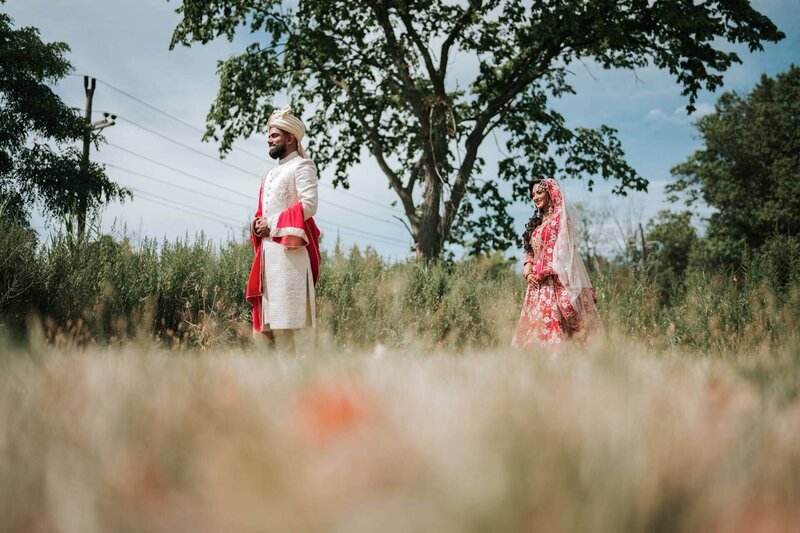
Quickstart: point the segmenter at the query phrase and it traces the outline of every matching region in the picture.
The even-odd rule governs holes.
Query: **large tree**
[[[0,13],[0,218],[25,221],[34,205],[38,202],[49,216],[70,217],[76,214],[82,197],[90,210],[111,199],[124,197],[127,192],[108,179],[102,167],[92,163],[86,172],[82,173],[80,152],[75,146],[87,133],[87,125],[74,109],[70,109],[50,87],[73,70],[65,55],[70,49],[65,43],[43,43],[37,29],[30,27],[15,29],[11,18],[6,13]]]
[[[588,177],[590,188],[593,176],[616,180],[615,192],[646,188],[647,182],[625,162],[623,151],[612,127],[567,129],[563,117],[548,105],[553,98],[573,91],[569,81],[569,66],[580,60],[592,60],[606,68],[635,68],[653,64],[672,73],[684,89],[690,111],[700,88],[715,89],[722,81],[721,73],[739,59],[735,53],[721,49],[725,41],[748,44],[751,50],[760,49],[763,41],[775,41],[783,37],[770,20],[753,9],[747,1],[645,0],[544,0],[394,1],[302,0],[285,4],[280,0],[184,0],[177,10],[182,16],[170,45],[206,43],[222,35],[230,39],[247,30],[252,41],[243,53],[219,63],[220,91],[209,112],[207,135],[221,141],[221,152],[229,150],[234,139],[262,129],[278,95],[288,93],[295,107],[310,109],[314,156],[320,166],[333,165],[336,183],[348,187],[348,170],[361,159],[363,147],[374,157],[401,202],[420,257],[436,257],[448,242],[468,243],[474,251],[507,247],[515,238],[498,179],[475,179],[490,176],[513,183],[514,198],[524,198],[530,177]],[[505,132],[507,153],[496,169],[485,169],[479,148],[493,132]]]
[[[698,200],[703,201],[714,210],[709,217],[705,245],[708,259],[718,264],[735,266],[740,263],[746,251],[758,248],[775,235],[800,237],[800,68],[794,66],[773,78],[764,75],[750,94],[743,96],[733,92],[723,94],[716,104],[715,111],[695,122],[705,146],[671,171],[678,180],[667,189],[675,193],[682,193],[690,204]]]

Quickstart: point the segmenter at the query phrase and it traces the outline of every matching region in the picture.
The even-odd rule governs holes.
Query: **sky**
[[[103,132],[108,143],[91,152],[92,160],[106,164],[109,177],[134,191],[134,199],[105,207],[100,218],[101,229],[131,236],[173,239],[202,232],[216,242],[241,236],[256,207],[260,177],[275,164],[267,156],[264,136],[239,141],[224,161],[220,161],[215,144],[200,142],[207,112],[218,91],[217,61],[242,52],[246,41],[221,39],[204,46],[182,47],[169,51],[168,44],[179,17],[174,11],[180,2],[160,0],[8,0],[1,8],[13,18],[16,26],[37,26],[44,42],[65,41],[72,48],[68,58],[76,70],[53,88],[68,105],[84,110],[83,74],[99,79],[94,97],[95,121],[106,111],[118,115],[117,123]],[[588,192],[585,180],[562,183],[568,200],[611,212],[611,218],[629,223],[645,222],[661,209],[681,209],[682,205],[668,204],[663,187],[671,181],[669,170],[702,146],[691,122],[712,110],[720,91],[750,92],[763,73],[771,76],[785,70],[800,57],[800,11],[797,0],[755,0],[752,5],[772,19],[788,37],[776,44],[766,44],[764,51],[751,54],[743,47],[733,47],[744,61],[724,74],[724,87],[716,93],[701,92],[693,117],[685,114],[686,98],[669,74],[654,67],[634,71],[606,70],[590,63],[574,64],[570,80],[577,92],[554,103],[571,127],[608,125],[616,129],[630,164],[651,183],[647,192],[620,197],[610,195],[611,185],[601,182]],[[411,236],[396,218],[403,214],[390,204],[397,199],[377,165],[368,158],[350,172],[350,190],[333,189],[331,172],[323,171],[320,177],[320,207],[317,218],[323,233],[322,248],[331,248],[338,237],[345,247],[370,245],[388,259],[402,259],[410,255]],[[487,139],[481,152],[488,161],[483,178],[491,179],[496,167],[492,163],[501,157],[492,141]],[[510,209],[520,233],[532,210],[531,204],[515,203]],[[32,222],[41,235],[56,231],[57,227],[37,215]],[[464,69],[469,69],[469,58],[462,58]],[[609,224],[604,232],[620,232]],[[274,102],[278,108],[288,102]]]

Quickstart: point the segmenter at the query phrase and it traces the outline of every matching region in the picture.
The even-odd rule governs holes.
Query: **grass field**
[[[585,347],[569,347],[555,360],[545,353],[520,353],[499,349],[452,353],[429,348],[395,350],[381,347],[358,354],[326,349],[314,359],[285,359],[256,348],[175,353],[141,341],[113,347],[64,350],[36,342],[28,349],[6,355],[0,364],[0,507],[3,531],[56,531],[89,533],[97,531],[348,531],[796,531],[800,520],[800,366],[796,339],[748,353],[713,357],[677,350],[658,351],[607,331],[604,339]]]
[[[526,531],[563,532],[694,531],[786,532],[800,529],[800,253],[781,243],[755,256],[738,272],[695,270],[666,281],[659,272],[609,264],[592,272],[605,331],[588,346],[567,346],[555,360],[546,352],[519,353],[508,348],[525,285],[512,264],[498,256],[452,262],[387,262],[372,251],[334,249],[324,260],[318,291],[319,355],[304,359],[282,358],[251,342],[242,286],[253,258],[246,242],[211,243],[203,238],[133,244],[106,236],[78,245],[58,237],[41,247],[27,229],[0,232],[0,366],[0,532],[436,531]]]

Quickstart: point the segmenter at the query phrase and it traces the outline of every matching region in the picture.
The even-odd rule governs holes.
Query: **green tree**
[[[87,179],[81,179],[81,154],[74,144],[83,138],[87,125],[77,113],[65,105],[49,86],[66,76],[73,69],[64,55],[70,50],[66,43],[43,43],[37,29],[30,27],[14,29],[12,19],[4,13],[0,13],[0,217],[25,223],[34,204],[38,202],[49,216],[68,217],[74,214],[81,196],[85,195],[90,210],[115,198],[122,198],[129,193],[107,178],[102,167],[90,163]]]
[[[772,78],[764,75],[749,95],[741,96],[734,92],[725,93],[718,100],[714,112],[695,122],[705,145],[685,162],[673,168],[672,173],[678,179],[667,190],[683,194],[690,205],[701,200],[715,210],[708,218],[707,240],[704,255],[711,264],[733,266],[740,265],[748,250],[757,249],[775,235],[800,236],[800,92],[800,68],[792,65],[789,70]]]
[[[692,222],[692,213],[688,211],[678,212],[664,210],[659,212],[657,217],[648,221],[645,231],[646,235],[646,248],[648,252],[647,265],[650,270],[655,276],[664,294],[668,298],[675,293],[682,285],[698,240],[695,228]]]
[[[617,180],[616,192],[646,189],[647,182],[628,165],[614,129],[604,125],[596,129],[566,127],[563,117],[549,106],[551,99],[573,92],[568,69],[572,63],[589,58],[606,68],[636,68],[652,64],[672,72],[688,97],[690,111],[700,88],[715,89],[722,81],[721,73],[740,58],[718,48],[726,41],[747,43],[752,51],[760,48],[763,41],[777,41],[783,37],[770,20],[750,7],[749,2],[674,0],[572,0],[524,2],[520,0],[418,1],[301,0],[286,6],[281,0],[184,0],[177,10],[183,17],[174,33],[171,46],[208,42],[221,35],[231,40],[239,33],[249,30],[251,42],[243,53],[219,63],[220,91],[209,112],[206,137],[221,141],[221,152],[229,150],[234,139],[263,129],[277,95],[288,92],[295,107],[312,111],[311,130],[316,133],[313,158],[322,166],[333,164],[336,185],[348,186],[348,170],[361,159],[363,147],[374,157],[403,206],[420,257],[437,257],[448,242],[469,243],[474,251],[505,248],[516,239],[506,208],[512,200],[500,193],[499,179],[513,183],[513,197],[524,200],[530,177],[590,177]],[[480,147],[494,132],[506,132],[508,156],[500,161],[495,179],[478,180],[475,176],[486,175]]]

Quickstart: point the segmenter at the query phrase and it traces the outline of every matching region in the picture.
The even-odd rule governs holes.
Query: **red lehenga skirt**
[[[512,346],[523,348],[528,347],[559,344],[581,330],[582,322],[569,300],[568,294],[556,276],[549,276],[536,287],[528,285],[523,303],[519,321],[512,340]]]

